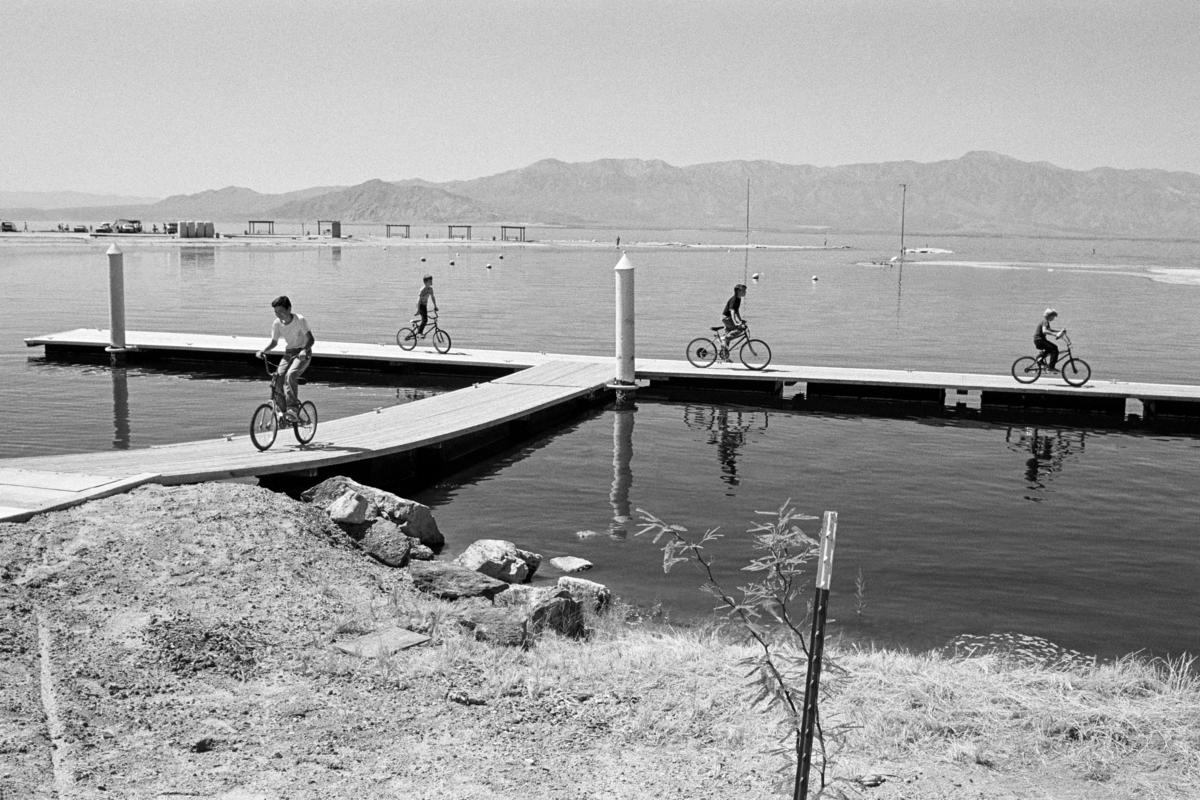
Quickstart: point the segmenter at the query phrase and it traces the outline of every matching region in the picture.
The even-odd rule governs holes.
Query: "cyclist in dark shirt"
[[[1046,366],[1047,371],[1056,372],[1055,366],[1057,362],[1059,351],[1058,347],[1050,341],[1050,336],[1057,340],[1065,333],[1065,329],[1052,329],[1052,322],[1057,318],[1058,314],[1054,308],[1047,308],[1035,331],[1034,344],[1042,354],[1042,359]]]
[[[746,294],[746,285],[738,283],[734,288],[734,293],[725,304],[722,314],[724,329],[720,334],[723,346],[728,344],[729,336],[744,324],[740,311],[741,300]]]

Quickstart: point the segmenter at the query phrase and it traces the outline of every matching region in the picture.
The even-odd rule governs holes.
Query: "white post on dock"
[[[634,274],[634,267],[625,254],[623,254],[614,269],[616,278],[616,324],[615,328],[616,342],[616,375],[612,387],[618,390],[618,401],[624,400],[636,388],[634,359],[635,349]]]
[[[123,275],[123,253],[115,243],[107,251],[109,266],[110,334],[110,346],[106,349],[115,365],[123,360],[126,349],[124,288]]]

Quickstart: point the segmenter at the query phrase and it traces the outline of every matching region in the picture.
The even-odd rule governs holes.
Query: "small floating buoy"
[[[819,277],[814,275],[811,279],[813,281],[811,282],[816,282],[820,279],[817,278]]]
[[[751,275],[751,279],[754,281],[758,281],[760,276],[760,273],[755,273]]]
[[[492,267],[492,265],[490,262],[486,264],[486,268],[489,269],[493,268]]]
[[[383,409],[381,408],[383,407],[376,407],[374,410],[377,414],[381,413]]]
[[[453,266],[455,265],[455,261],[454,260],[450,260],[449,262],[449,266]]]
[[[425,257],[421,257],[420,260],[420,262],[425,262],[426,260],[426,258]]]
[[[504,255],[502,254],[497,257],[501,260],[503,260],[504,259]]]

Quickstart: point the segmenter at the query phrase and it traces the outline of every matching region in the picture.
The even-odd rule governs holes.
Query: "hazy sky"
[[[0,0],[0,190],[67,190],[159,196],[239,185],[270,193],[383,178],[467,179],[519,168],[545,157],[580,162],[604,158],[660,159],[677,166],[739,158],[821,166],[895,160],[938,161],[982,149],[1074,169],[1102,166],[1200,170],[1200,0],[837,0],[774,2],[763,0],[562,0],[292,1],[127,0],[118,3]]]

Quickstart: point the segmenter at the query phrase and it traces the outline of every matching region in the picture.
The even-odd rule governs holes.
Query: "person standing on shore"
[[[297,421],[299,413],[298,386],[300,377],[310,365],[315,338],[305,317],[292,311],[292,304],[287,295],[281,295],[271,302],[276,318],[272,324],[272,337],[268,345],[256,354],[258,358],[265,359],[265,353],[273,349],[282,337],[285,349],[276,371],[276,376],[284,376],[285,420],[289,425]]]
[[[417,334],[423,337],[428,321],[428,305],[432,302],[433,310],[437,314],[438,308],[432,285],[433,281],[433,276],[428,274],[423,277],[423,286],[419,294],[417,305],[417,313],[420,318],[420,324],[417,330]]]
[[[1034,342],[1035,346],[1041,351],[1046,370],[1050,372],[1056,372],[1055,366],[1057,362],[1059,351],[1058,347],[1049,341],[1050,337],[1058,339],[1065,333],[1065,329],[1052,329],[1052,322],[1057,318],[1058,314],[1054,308],[1047,308],[1035,331]]]

